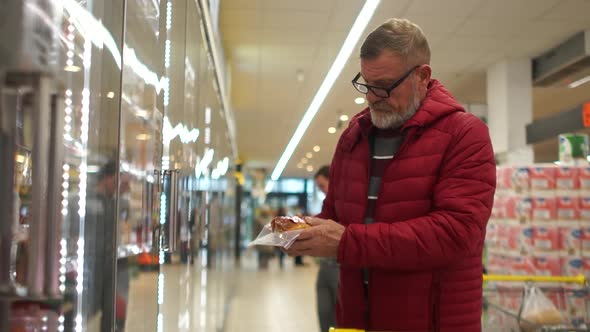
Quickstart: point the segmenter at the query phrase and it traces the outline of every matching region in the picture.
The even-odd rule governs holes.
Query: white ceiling
[[[249,165],[267,167],[271,173],[336,55],[364,1],[358,0],[222,0],[220,25],[231,74],[231,97],[236,119],[240,157]],[[406,17],[421,26],[430,42],[432,53],[433,76],[443,82],[462,103],[486,103],[486,69],[492,64],[507,58],[536,56],[576,32],[590,27],[590,0],[382,0],[365,34],[387,19],[393,17]],[[295,166],[316,144],[321,147],[320,153],[315,153],[310,163],[316,169],[321,165],[329,163],[340,131],[330,135],[326,129],[337,124],[339,113],[353,115],[364,107],[354,104],[354,98],[359,97],[349,82],[359,70],[357,48],[305,135],[284,172],[284,176],[310,176],[308,172]],[[590,99],[590,83],[577,89],[534,89],[534,107],[535,117],[562,110]],[[303,71],[305,78],[301,84],[296,79],[298,69]]]

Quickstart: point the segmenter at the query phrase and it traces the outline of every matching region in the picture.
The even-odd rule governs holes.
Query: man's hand
[[[304,256],[327,257],[337,258],[338,248],[340,240],[345,230],[345,227],[335,221],[309,217],[304,219],[313,227],[304,230],[288,250],[283,250],[290,256]]]

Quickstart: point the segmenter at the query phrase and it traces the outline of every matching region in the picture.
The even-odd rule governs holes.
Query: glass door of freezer
[[[231,182],[227,179],[231,150],[198,0],[3,0],[0,5],[0,175],[0,331],[215,331],[221,329],[229,293],[233,231]]]
[[[97,331],[111,331],[114,327],[115,307],[114,290],[115,270],[114,257],[117,250],[117,202],[119,126],[119,96],[121,92],[123,2],[112,0],[93,1],[7,0],[0,5],[0,148],[1,160],[0,197],[3,205],[0,209],[0,330]]]

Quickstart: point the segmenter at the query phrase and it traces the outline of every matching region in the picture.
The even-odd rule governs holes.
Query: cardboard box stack
[[[590,278],[590,166],[576,166],[568,167],[551,164],[540,164],[531,166],[517,167],[502,166],[497,168],[497,190],[491,218],[488,224],[486,239],[487,259],[487,271],[491,274],[569,276],[584,274]],[[577,323],[584,319],[586,308],[583,295],[574,296],[579,286],[553,284],[550,286],[562,286],[572,291],[563,293],[547,293],[557,307],[568,314],[568,318]],[[517,312],[521,301],[505,295],[523,285],[505,284],[499,283],[500,303],[508,309]]]

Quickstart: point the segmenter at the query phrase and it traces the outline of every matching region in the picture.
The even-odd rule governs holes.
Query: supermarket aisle
[[[303,267],[294,267],[292,258],[286,258],[286,267],[280,271],[276,259],[271,262],[268,271],[257,271],[255,258],[252,253],[248,253],[243,259],[242,267],[236,275],[236,286],[226,324],[226,332],[250,331],[265,332],[279,331],[284,332],[297,332],[301,331],[312,332],[319,330],[315,307],[315,282],[317,271],[317,265],[312,263],[312,259],[306,258],[307,265]]]

